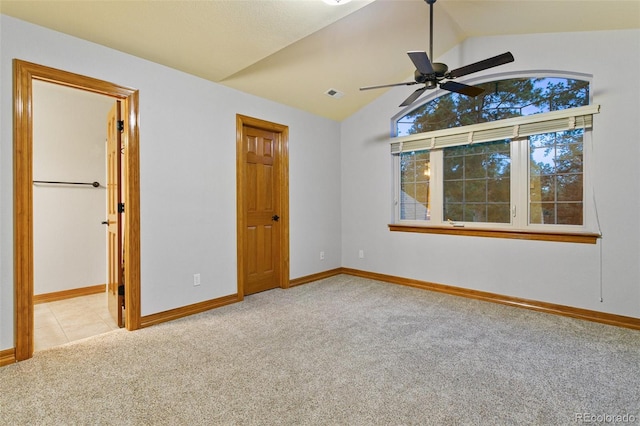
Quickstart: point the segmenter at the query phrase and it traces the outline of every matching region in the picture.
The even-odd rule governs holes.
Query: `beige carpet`
[[[640,424],[640,332],[342,275],[286,290],[275,290],[247,297],[244,302],[134,332],[119,330],[36,353],[33,359],[0,368],[0,424],[7,425],[235,425],[536,425],[579,424],[585,419],[607,421],[622,415]]]

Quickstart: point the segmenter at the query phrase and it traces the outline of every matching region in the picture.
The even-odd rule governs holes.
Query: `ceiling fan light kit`
[[[450,80],[515,61],[513,55],[508,52],[449,71],[447,64],[430,61],[433,56],[433,5],[437,0],[424,0],[430,6],[430,48],[429,55],[424,51],[410,51],[406,53],[416,68],[414,75],[414,81],[373,86],[361,87],[360,90],[366,90],[406,85],[425,84],[415,91],[401,103],[400,107],[409,106],[414,102],[427,90],[439,88],[471,97],[477,96],[484,92],[484,89]]]

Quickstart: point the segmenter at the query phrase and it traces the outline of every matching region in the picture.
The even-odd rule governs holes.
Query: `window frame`
[[[509,119],[424,133],[391,138],[392,147],[400,141],[400,153],[393,153],[393,206],[390,230],[396,231],[462,235],[556,241],[595,243],[601,235],[595,211],[595,197],[590,197],[593,192],[593,185],[590,172],[592,168],[592,131],[590,127],[584,128],[582,143],[583,167],[582,172],[583,186],[582,190],[583,214],[583,223],[579,225],[545,224],[529,223],[530,214],[529,185],[530,150],[529,135],[511,137],[511,219],[509,223],[473,222],[458,222],[448,223],[443,216],[444,207],[443,174],[443,152],[445,148],[439,147],[434,149],[424,148],[412,150],[416,151],[429,150],[431,175],[429,181],[431,197],[429,201],[430,220],[413,220],[401,219],[401,184],[400,159],[402,152],[402,143],[413,143],[422,137],[464,133],[469,128],[478,128],[487,129],[504,127],[505,122],[531,121],[527,116]],[[548,117],[569,115],[583,110],[592,115],[599,112],[599,105],[593,105],[590,92],[590,103],[586,106],[536,114],[535,120],[543,121]],[[407,108],[392,118],[392,136],[397,131],[396,123],[412,111],[444,94],[438,89],[421,103]],[[556,73],[548,76],[553,77],[585,79],[583,75]],[[512,75],[490,76],[483,81],[510,78],[522,78],[524,74]],[[541,77],[527,74],[528,79]],[[543,131],[534,134],[552,133]],[[468,136],[471,141],[473,131]],[[435,137],[431,142],[432,147],[435,142]]]

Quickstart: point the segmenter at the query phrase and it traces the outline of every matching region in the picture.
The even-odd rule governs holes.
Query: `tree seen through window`
[[[484,88],[485,92],[475,98],[451,92],[430,101],[412,111],[397,121],[397,136],[431,131],[505,119],[520,116],[524,116],[582,106],[589,104],[589,82],[575,79],[555,78],[519,78],[482,83],[475,86]]]

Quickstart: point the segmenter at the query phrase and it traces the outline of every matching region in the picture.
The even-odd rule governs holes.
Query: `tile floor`
[[[118,329],[117,323],[112,318],[108,310],[106,293],[96,294],[34,305],[34,349],[37,351],[95,335]]]

